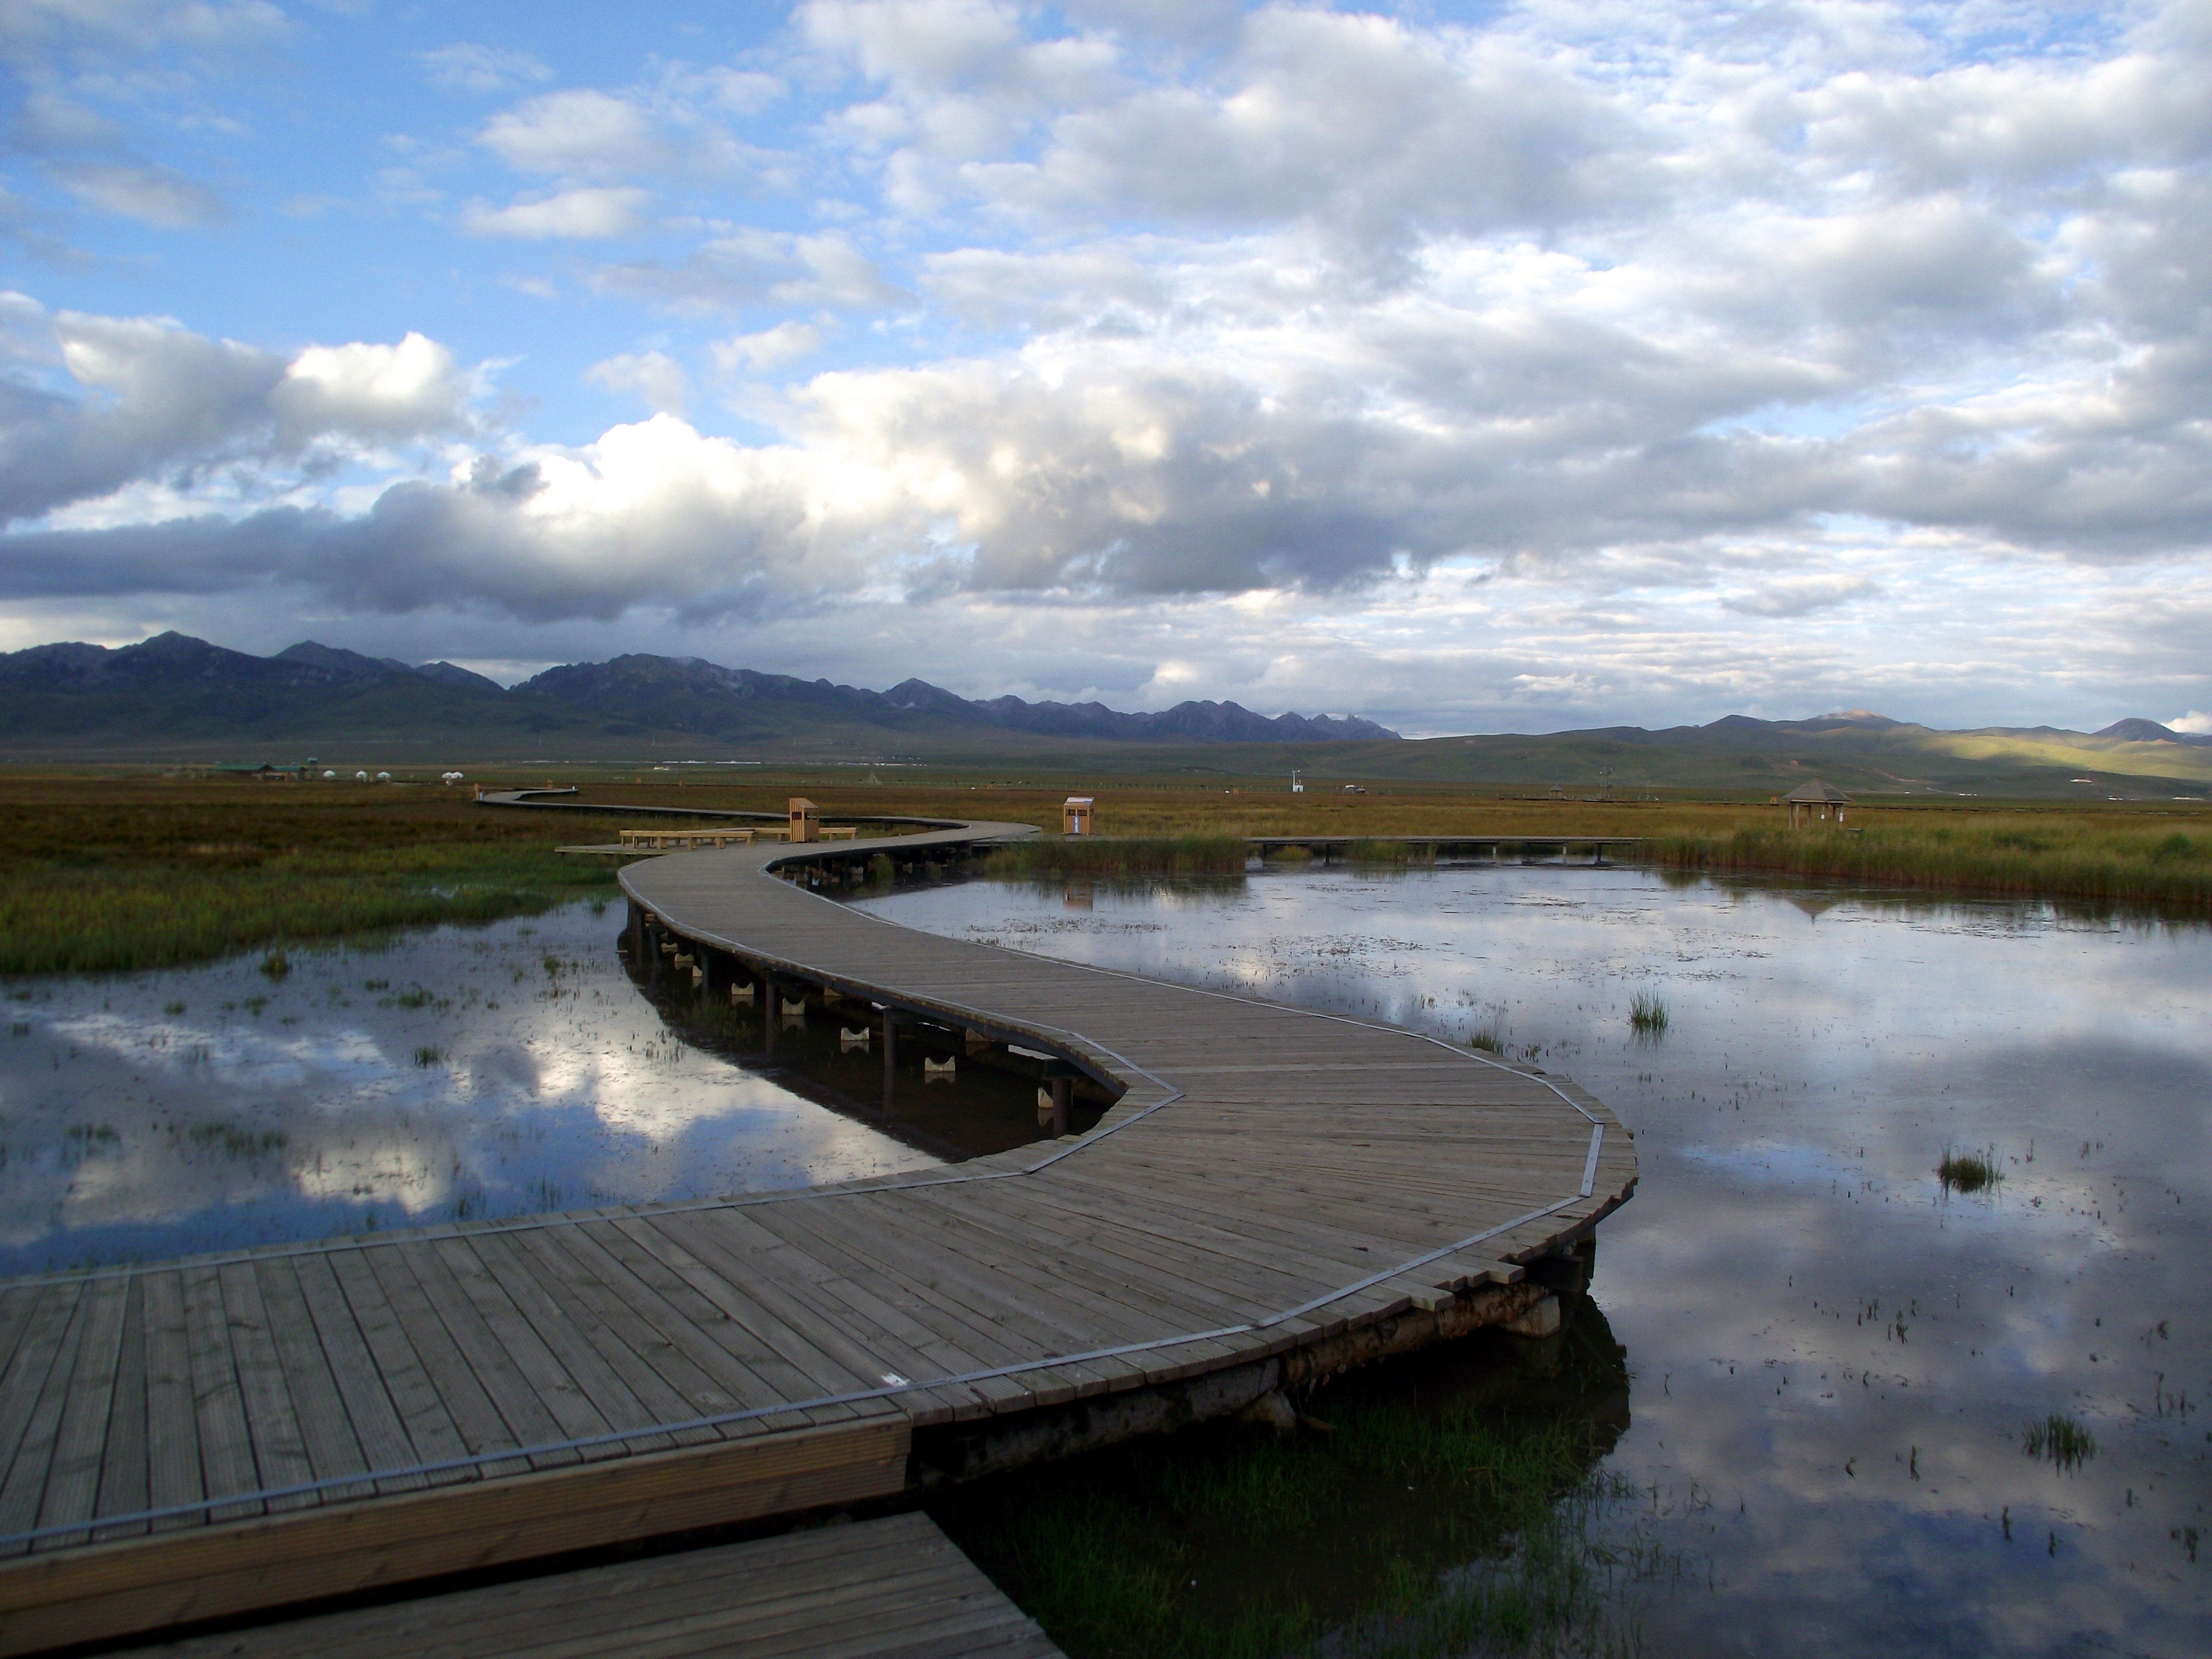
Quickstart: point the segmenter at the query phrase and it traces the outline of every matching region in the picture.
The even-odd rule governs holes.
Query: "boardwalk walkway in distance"
[[[881,842],[672,854],[622,872],[633,902],[713,973],[764,975],[776,998],[839,996],[839,1016],[1018,1043],[1118,1098],[1089,1133],[943,1169],[829,1188],[444,1226],[12,1281],[0,1288],[0,1650],[11,1654],[647,1536],[897,1494],[916,1481],[971,1471],[998,1425],[1172,1423],[1152,1402],[1182,1387],[1185,1414],[1230,1406],[1419,1337],[1546,1309],[1522,1267],[1582,1237],[1634,1187],[1633,1149],[1607,1110],[1575,1086],[1407,1031],[921,934],[820,897],[770,871],[890,852],[903,860],[1028,830],[980,823]]]
[[[583,1570],[179,1641],[116,1656],[116,1659],[1061,1659],[1058,1650],[923,1515],[910,1515]]]

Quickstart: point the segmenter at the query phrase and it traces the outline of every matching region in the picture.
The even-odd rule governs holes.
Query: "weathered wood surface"
[[[117,1659],[692,1659],[741,1655],[749,1659],[1059,1659],[1059,1650],[925,1517],[915,1514],[527,1579],[356,1611],[337,1613],[133,1650]]]
[[[1408,1308],[1425,1287],[1467,1283],[1469,1263],[1527,1259],[1584,1228],[1633,1188],[1633,1148],[1607,1110],[1576,1087],[1408,1032],[927,935],[830,902],[767,872],[821,851],[755,846],[669,855],[623,871],[623,884],[668,932],[766,971],[1054,1053],[1125,1093],[1091,1133],[946,1168],[830,1188],[424,1229],[0,1284],[0,1654],[624,1538],[898,1492],[911,1431],[1174,1379],[1261,1358]],[[1018,831],[980,824],[873,844],[911,853]]]

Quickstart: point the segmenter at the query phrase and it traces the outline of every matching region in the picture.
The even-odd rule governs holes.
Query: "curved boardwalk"
[[[773,866],[894,850],[921,854],[1027,830],[981,823],[857,846],[743,848],[670,855],[624,869],[623,886],[665,929],[783,984],[825,988],[890,1013],[1054,1054],[1121,1096],[1090,1133],[939,1170],[833,1188],[423,1230],[10,1283],[0,1293],[0,1653],[641,1536],[901,1492],[915,1434],[1231,1370],[1445,1304],[1583,1233],[1634,1187],[1630,1139],[1601,1103],[1571,1085],[1407,1031],[928,936],[835,903],[769,873]]]

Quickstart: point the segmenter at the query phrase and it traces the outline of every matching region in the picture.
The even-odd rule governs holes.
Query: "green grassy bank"
[[[569,898],[610,891],[613,872],[598,860],[564,859],[553,850],[561,841],[599,838],[597,823],[493,812],[452,793],[390,788],[313,793],[256,784],[79,784],[67,780],[12,780],[0,794],[0,974],[129,970],[208,961],[242,951],[414,925],[490,920],[543,910]]]

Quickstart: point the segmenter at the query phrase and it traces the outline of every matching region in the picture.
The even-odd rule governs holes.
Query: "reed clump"
[[[2046,1459],[2062,1470],[2069,1473],[2095,1456],[2098,1448],[2094,1435],[2085,1425],[2063,1413],[2054,1413],[2022,1425],[2021,1441],[2023,1453],[2031,1458]]]
[[[1343,855],[1348,861],[1402,866],[1433,865],[1437,860],[1433,846],[1383,838],[1363,837],[1351,841],[1345,848]]]
[[[1991,1190],[2003,1181],[2001,1162],[1995,1148],[1960,1151],[1947,1146],[1935,1170],[1944,1190],[1971,1194]]]
[[[1945,888],[2212,912],[2212,837],[2125,819],[2104,822],[1992,815],[1984,823],[1958,814],[1927,825],[1882,824],[1856,830],[1739,827],[1728,833],[1670,833],[1647,839],[1636,856],[1665,867],[1709,872],[1770,872],[1919,888]]]
[[[1243,836],[1218,833],[1139,837],[1079,836],[1061,838],[1045,836],[1014,842],[993,854],[986,866],[990,874],[1021,877],[1066,874],[1108,877],[1157,874],[1199,875],[1242,874],[1247,866],[1247,848]]]
[[[1632,996],[1629,1017],[1632,1030],[1639,1036],[1656,1037],[1665,1033],[1669,1025],[1670,1018],[1667,1004],[1656,993],[1638,992]]]

